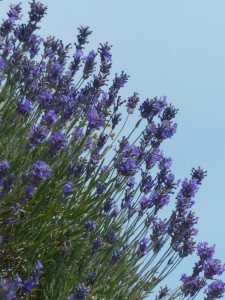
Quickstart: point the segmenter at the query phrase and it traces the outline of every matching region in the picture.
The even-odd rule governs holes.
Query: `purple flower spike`
[[[203,242],[205,243],[199,243],[197,246],[197,253],[200,258],[200,259],[204,261],[205,260],[212,259],[213,255],[215,252],[215,245],[214,245],[210,247],[209,247],[207,242]]]
[[[87,287],[82,284],[78,284],[77,288],[76,286],[76,290],[74,294],[74,295],[71,296],[66,299],[68,300],[85,300],[86,296],[91,292],[91,289]]]
[[[114,242],[118,241],[117,236],[115,232],[116,231],[111,230],[113,231],[111,231],[107,234],[106,239],[109,244],[113,244]]]
[[[0,299],[9,300],[15,299],[16,289],[17,287],[15,282],[7,279],[2,278],[4,279],[0,279]]]
[[[146,237],[144,237],[138,241],[139,246],[138,255],[143,256],[147,254],[147,244],[149,243],[150,239]]]
[[[87,231],[90,231],[88,232],[93,231],[96,229],[96,222],[94,221],[90,221],[92,220],[88,221],[85,223]]]
[[[100,112],[98,112],[94,107],[92,108],[91,108],[87,115],[87,118],[89,122],[89,126],[90,128],[94,128],[99,129],[102,125],[104,123],[105,119],[104,115]]]
[[[83,73],[83,78],[86,79],[94,72],[96,63],[95,60],[96,55],[98,55],[93,51],[91,51],[88,55],[88,56],[84,58],[84,64],[85,62]]]
[[[50,154],[54,155],[59,151],[66,148],[68,144],[68,140],[65,137],[61,132],[57,132],[51,137],[50,142]]]
[[[16,109],[16,112],[24,116],[25,116],[31,113],[33,108],[32,102],[29,100],[24,100],[26,101],[22,101],[18,102]]]
[[[135,178],[136,177],[131,176],[128,180],[126,184],[127,184],[128,187],[133,188],[136,183]]]
[[[183,282],[181,289],[185,297],[189,296],[192,297],[196,295],[205,285],[205,279],[198,276],[188,276],[185,274],[183,274],[180,280]]]
[[[96,240],[93,242],[92,254],[95,254],[98,250],[103,244],[103,241],[101,237],[97,236]]]
[[[205,289],[206,298],[203,299],[208,300],[223,298],[224,297],[225,289],[225,283],[221,280],[216,280],[209,284],[208,286],[206,290]]]
[[[44,124],[46,123],[48,125],[52,125],[56,123],[57,119],[57,118],[56,114],[54,110],[49,110],[46,115],[42,117],[42,119],[41,123]]]
[[[203,266],[204,270],[204,274],[206,278],[211,279],[212,279],[214,275],[222,275],[225,270],[225,265],[222,265],[221,261],[218,259],[209,259],[209,260],[204,262]]]
[[[5,161],[0,162],[0,179],[2,179],[8,172],[10,168],[9,164],[7,160],[3,160]]]
[[[66,183],[63,188],[63,194],[70,194],[73,190],[74,185],[73,182],[70,181]]]
[[[33,196],[35,189],[33,186],[29,185],[28,184],[25,188],[26,193],[26,197],[29,198],[31,198]]]
[[[20,274],[16,274],[14,280],[15,280],[17,284],[22,284],[22,280],[20,276],[18,275]]]
[[[31,127],[31,132],[30,130],[29,136],[30,142],[28,146],[31,147],[35,147],[44,140],[47,136],[49,132],[49,130],[46,126],[33,124]]]
[[[33,175],[35,181],[42,181],[47,179],[51,175],[52,171],[49,165],[42,161],[37,161],[35,165],[33,167],[31,173],[31,175]]]
[[[21,16],[20,14],[22,9],[21,6],[21,4],[17,5],[10,5],[10,10],[7,14],[10,20],[13,22],[16,20],[19,20]]]
[[[30,5],[31,9],[29,13],[29,17],[31,22],[35,22],[35,23],[40,21],[44,16],[45,15],[47,10],[47,6],[44,6],[42,3],[34,1],[30,3]]]
[[[151,203],[151,202],[146,196],[142,196],[144,197],[141,197],[140,202],[140,206],[142,211],[143,211],[147,208],[150,207]]]
[[[35,283],[35,285],[38,285],[39,283],[40,276],[42,275],[44,267],[43,266],[41,262],[39,261],[41,260],[37,260],[36,266],[34,270],[33,271],[33,276]]]
[[[114,248],[112,252],[111,258],[110,261],[110,265],[115,265],[120,258],[123,252],[123,251],[116,248]]]
[[[119,214],[120,210],[120,209],[118,205],[114,205],[113,208],[113,215],[115,216]]]
[[[166,105],[166,99],[164,96],[162,101],[161,97],[160,99],[155,98],[151,100],[148,99],[145,101],[143,103],[140,107],[141,116],[144,118],[145,118],[150,122],[153,118],[155,116],[161,113],[163,109]]]
[[[137,104],[139,101],[138,93],[134,93],[133,96],[128,98],[127,109],[128,113],[131,114],[132,114],[137,105]]]
[[[28,280],[24,280],[23,284],[23,288],[24,292],[29,293],[31,293],[32,289],[33,291],[34,285],[34,281],[29,279]]]

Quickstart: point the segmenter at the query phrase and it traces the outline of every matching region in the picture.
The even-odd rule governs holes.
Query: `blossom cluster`
[[[176,179],[172,171],[172,159],[163,154],[162,144],[176,133],[177,125],[174,119],[178,111],[164,96],[141,101],[139,94],[135,92],[127,99],[122,99],[120,92],[130,77],[123,71],[111,76],[112,62],[111,47],[108,43],[100,44],[98,49],[84,53],[91,32],[88,27],[79,27],[76,43],[67,45],[51,36],[44,40],[38,35],[39,23],[46,13],[46,7],[38,1],[32,0],[27,23],[21,23],[21,5],[11,5],[6,18],[0,26],[0,187],[0,252],[3,258],[0,262],[0,295],[2,299],[24,299],[28,293],[36,299],[53,299],[82,300],[89,297],[101,299],[144,299],[148,294],[156,291],[159,285],[178,265],[184,258],[196,252],[199,259],[194,268],[191,276],[183,274],[181,278],[182,284],[174,293],[168,287],[160,288],[157,299],[195,297],[203,288],[207,300],[221,298],[225,291],[225,284],[214,276],[221,276],[225,268],[221,261],[213,258],[214,248],[205,243],[196,244],[197,226],[198,219],[193,210],[196,194],[206,174],[201,168],[193,168],[190,177],[183,180]],[[121,136],[129,118],[137,119],[128,136]],[[121,113],[126,106],[126,117]],[[35,260],[36,266],[31,268]]]

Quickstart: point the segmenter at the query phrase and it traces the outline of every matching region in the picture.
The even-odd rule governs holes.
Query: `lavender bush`
[[[88,27],[78,27],[77,43],[67,45],[53,37],[42,39],[37,33],[39,23],[46,13],[46,7],[39,2],[31,1],[28,23],[21,23],[21,5],[11,5],[9,11],[0,28],[0,217],[0,299],[65,299],[69,300],[96,299],[145,299],[149,294],[151,299],[194,299],[202,289],[207,300],[222,298],[225,290],[225,283],[218,279],[225,269],[221,261],[214,258],[215,247],[205,242],[196,244],[197,218],[193,210],[194,198],[206,174],[201,168],[193,169],[189,178],[177,180],[171,171],[172,159],[164,155],[160,148],[163,141],[173,136],[178,126],[174,121],[177,110],[163,97],[140,101],[137,92],[124,101],[118,94],[130,77],[124,72],[116,74],[112,82],[108,80],[112,65],[111,47],[108,43],[100,44],[98,49],[85,54],[84,48],[91,33]],[[181,274],[180,285],[171,291],[164,282],[185,257],[197,253],[198,259],[189,274]],[[123,136],[123,129],[136,109],[140,116],[127,136]],[[121,114],[125,107],[128,116]]]

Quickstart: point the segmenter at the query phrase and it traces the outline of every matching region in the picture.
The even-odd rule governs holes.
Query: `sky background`
[[[81,25],[90,27],[93,33],[90,39],[90,49],[97,49],[99,42],[109,41],[113,46],[112,50],[113,58],[113,73],[124,70],[130,75],[130,79],[122,94],[126,98],[135,92],[139,92],[141,100],[158,96],[166,95],[169,102],[173,103],[179,110],[176,120],[178,124],[177,134],[163,145],[165,155],[173,157],[173,171],[179,179],[190,175],[191,168],[200,166],[208,172],[208,176],[204,181],[196,198],[195,212],[199,217],[199,230],[198,241],[206,241],[217,246],[216,256],[225,261],[225,0],[142,0],[138,1],[130,0],[100,0],[90,1],[66,0],[62,1],[50,0],[43,1],[48,7],[48,14],[42,23],[41,33],[43,36],[54,35],[67,43],[75,42],[77,33],[76,28]],[[1,14],[6,11],[8,4],[15,1],[4,0],[0,4]],[[182,271],[191,269],[188,261],[182,265]],[[21,0],[24,8],[28,8],[28,0]]]

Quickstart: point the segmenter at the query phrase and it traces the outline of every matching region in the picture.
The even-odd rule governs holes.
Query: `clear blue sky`
[[[225,0],[219,0],[118,0],[85,0],[81,1],[75,0],[43,0],[49,9],[48,14],[43,22],[41,31],[44,36],[55,35],[67,43],[75,41],[77,27],[81,25],[90,27],[93,31],[90,41],[90,47],[96,50],[99,42],[109,41],[113,46],[113,71],[118,72],[124,69],[131,77],[122,94],[129,97],[136,90],[143,100],[156,96],[164,95],[180,110],[177,117],[178,127],[177,134],[164,145],[164,152],[173,158],[173,169],[176,176],[181,178],[188,176],[192,167],[202,166],[208,172],[208,176],[205,180],[198,195],[195,210],[199,218],[199,231],[198,240],[217,245],[217,256],[225,261]],[[4,0],[0,6],[5,11],[8,4],[13,1]],[[22,0],[23,6],[27,8],[28,0]]]

